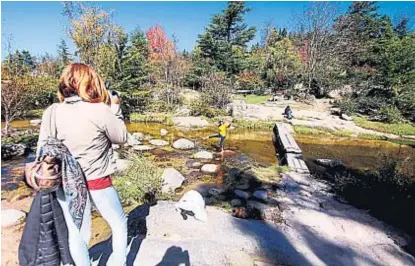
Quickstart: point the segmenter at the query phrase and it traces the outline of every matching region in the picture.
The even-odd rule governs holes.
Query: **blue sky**
[[[221,12],[226,6],[227,2],[96,2],[96,4],[107,10],[115,10],[114,18],[115,22],[129,32],[138,27],[145,31],[154,24],[162,25],[169,36],[175,34],[179,41],[178,45],[179,49],[192,50],[196,42],[198,34],[203,33],[205,27],[209,22],[213,14]],[[12,35],[12,49],[28,49],[33,55],[38,56],[45,53],[56,54],[57,46],[62,38],[66,41],[72,53],[75,49],[74,45],[65,33],[65,28],[68,24],[67,18],[62,15],[62,2],[3,2],[1,4],[2,36],[2,59],[5,55],[4,37]],[[246,15],[246,23],[250,26],[256,26],[258,30],[254,43],[260,40],[260,30],[266,21],[270,21],[277,26],[292,27],[295,22],[295,16],[307,6],[310,2],[246,2],[253,10]],[[394,17],[400,14],[407,14],[415,9],[415,2],[379,2],[380,12]],[[340,11],[346,11],[350,2],[337,2]]]

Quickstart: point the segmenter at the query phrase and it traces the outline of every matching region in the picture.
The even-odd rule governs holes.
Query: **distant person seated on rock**
[[[227,130],[231,125],[231,123],[226,121],[221,120],[219,121],[219,125],[218,127],[219,133],[210,135],[210,136],[204,138],[204,139],[213,138],[220,138],[219,145],[222,153],[224,150],[224,142],[226,138],[227,134]]]
[[[291,110],[290,106],[287,106],[285,109],[284,113],[284,117],[290,120],[293,118],[292,110]]]

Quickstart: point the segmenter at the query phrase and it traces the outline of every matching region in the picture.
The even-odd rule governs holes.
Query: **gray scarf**
[[[63,190],[65,195],[65,199],[68,203],[70,213],[76,226],[80,229],[82,224],[83,217],[88,199],[88,192],[84,175],[81,168],[75,158],[71,154],[66,146],[61,141],[54,137],[49,137],[46,142],[42,147],[40,151],[40,158],[47,155],[61,160],[62,182]]]

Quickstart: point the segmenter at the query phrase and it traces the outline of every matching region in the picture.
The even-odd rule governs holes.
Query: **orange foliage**
[[[146,37],[148,41],[149,48],[150,54],[150,61],[166,61],[170,60],[174,58],[176,54],[175,47],[174,43],[168,39],[162,27],[157,24],[149,29],[146,33]]]

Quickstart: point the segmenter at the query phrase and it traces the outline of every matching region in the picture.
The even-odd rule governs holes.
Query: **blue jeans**
[[[117,193],[112,186],[107,188],[98,190],[93,190],[89,191],[97,209],[111,228],[112,232],[112,243],[113,251],[107,263],[108,266],[122,266],[126,264],[127,252],[127,217],[123,209]],[[91,216],[90,211],[85,211],[83,223],[80,231],[75,225],[69,212],[62,189],[58,193],[58,201],[62,209],[68,229],[69,241],[69,249],[76,266],[86,266],[91,265],[88,250],[88,244],[91,232]],[[86,210],[90,210],[90,202],[88,201]]]
[[[220,149],[223,150],[224,150],[224,142],[226,138],[226,136],[223,136],[218,133],[214,134],[213,134],[208,137],[211,138],[220,138],[219,143]]]

